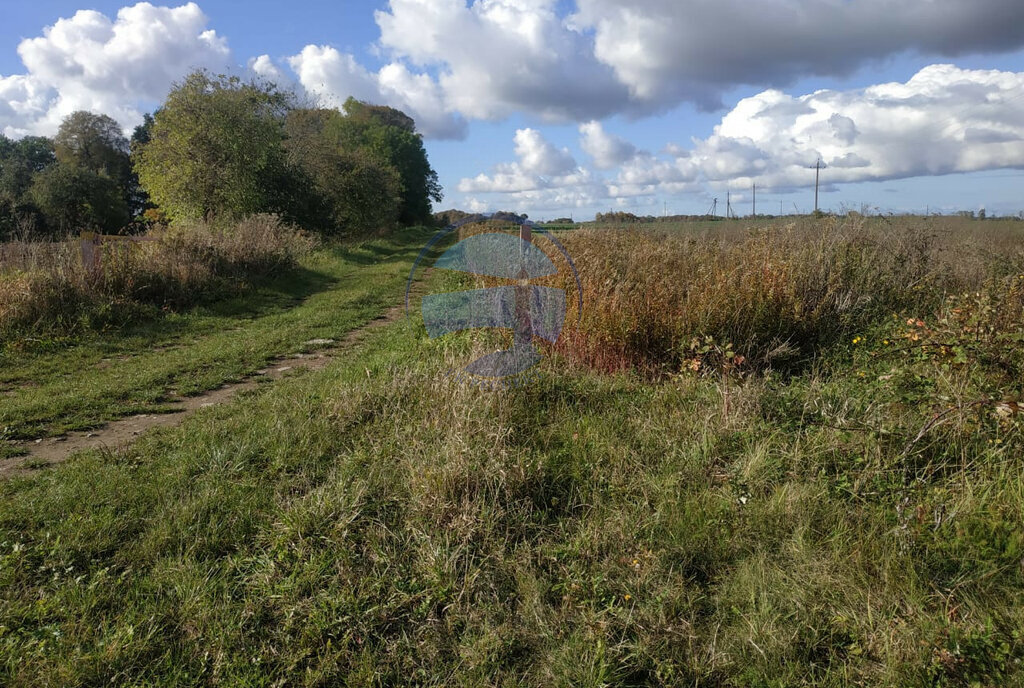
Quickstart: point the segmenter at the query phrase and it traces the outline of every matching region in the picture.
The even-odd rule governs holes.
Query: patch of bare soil
[[[389,324],[404,316],[404,304],[394,307],[362,327],[352,331],[339,341],[324,339],[309,340],[305,345],[323,347],[313,352],[274,359],[267,366],[234,383],[230,383],[197,396],[182,398],[171,403],[174,409],[166,413],[137,415],[116,420],[90,431],[72,432],[65,435],[20,443],[19,448],[25,451],[24,455],[0,460],[0,479],[30,474],[40,469],[61,463],[77,452],[92,449],[119,449],[131,444],[141,435],[152,428],[176,426],[191,414],[200,409],[224,403],[243,391],[255,388],[261,379],[278,379],[293,371],[315,371],[323,368],[340,353],[351,346],[367,331]]]

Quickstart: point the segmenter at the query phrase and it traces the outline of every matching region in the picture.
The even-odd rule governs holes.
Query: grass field
[[[190,396],[238,379],[276,357],[314,348],[310,340],[335,340],[395,304],[395,295],[403,290],[409,265],[431,234],[423,230],[410,230],[390,240],[324,249],[306,258],[298,269],[284,272],[231,299],[211,302],[201,307],[100,332],[90,331],[74,336],[30,336],[8,343],[0,355],[0,424],[6,441],[31,439],[77,429],[87,429],[114,418],[137,413],[160,412],[172,396]]]
[[[492,393],[452,382],[444,373],[497,346],[500,336],[467,333],[430,341],[420,324],[401,321],[371,333],[327,368],[264,385],[116,452],[87,452],[52,470],[0,483],[0,683],[8,685],[595,686],[1005,686],[1024,682],[1024,439],[1022,435],[1024,239],[1018,226],[909,224],[897,227],[809,224],[764,234],[669,236],[632,230],[565,234],[587,297],[579,328],[544,358],[538,383]],[[319,337],[336,338],[401,300],[408,267],[428,234],[414,231],[391,240],[321,251],[298,273],[261,289],[258,299],[210,306],[133,330],[108,333],[63,349],[55,342],[5,361],[2,421],[24,438],[160,405],[158,390],[198,391]],[[126,355],[131,376],[109,375],[97,362]],[[432,292],[459,288],[452,275],[436,270],[427,281]],[[779,342],[778,323],[804,322],[798,334]],[[924,251],[916,264],[896,251],[898,247]]]

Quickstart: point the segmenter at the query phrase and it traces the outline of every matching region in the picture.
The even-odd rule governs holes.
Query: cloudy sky
[[[813,206],[814,161],[823,160],[821,206],[836,210],[867,207],[896,212],[973,210],[1012,215],[1024,210],[1024,7],[1022,0],[401,0],[202,1],[130,4],[102,0],[40,0],[5,3],[0,31],[0,130],[7,135],[52,134],[65,114],[81,108],[109,114],[129,129],[162,100],[171,84],[195,67],[265,76],[331,106],[350,96],[401,108],[415,117],[447,194],[442,206],[481,210],[515,209],[540,219],[568,215],[583,219],[612,208],[647,214],[706,212],[716,196],[721,210],[729,193],[739,214],[750,213],[751,187],[756,183],[759,212],[808,212]]]

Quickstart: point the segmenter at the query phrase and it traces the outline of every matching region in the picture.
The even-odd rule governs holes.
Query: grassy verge
[[[174,395],[193,395],[249,374],[272,358],[316,347],[305,342],[315,339],[338,339],[401,300],[410,263],[430,235],[429,230],[408,230],[391,238],[324,248],[304,258],[298,269],[290,270],[251,289],[243,295],[103,333],[79,334],[75,339],[41,338],[6,347],[0,355],[0,426],[6,439],[26,439],[94,426],[118,416],[162,410]]]
[[[466,336],[427,341],[422,329],[401,322],[370,335],[352,355],[320,371],[257,389],[223,407],[202,410],[177,429],[160,430],[121,454],[92,452],[42,475],[0,484],[0,672],[8,685],[457,685],[670,686],[1017,685],[1024,677],[1022,525],[1024,443],[1019,416],[968,403],[1007,383],[997,362],[954,365],[945,356],[890,350],[886,342],[923,328],[895,319],[823,354],[813,368],[784,379],[772,374],[734,380],[682,373],[653,384],[632,374],[598,375],[549,356],[539,383],[495,394],[455,384],[443,374],[485,349]]]
[[[78,240],[50,243],[10,243],[0,249],[0,344],[9,347],[36,340],[78,334],[154,318],[169,309],[178,309],[246,292],[246,287],[272,273],[294,268],[299,258],[310,251],[315,242],[300,230],[282,223],[275,215],[255,215],[232,225],[202,223],[162,228],[134,243],[105,240],[91,248],[92,258],[86,257]]]

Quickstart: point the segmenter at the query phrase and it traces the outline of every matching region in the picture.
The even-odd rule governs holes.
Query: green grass
[[[892,344],[909,328],[897,317],[821,353],[814,365],[785,379],[771,372],[729,380],[686,373],[651,382],[633,374],[600,375],[548,356],[539,381],[522,389],[490,393],[454,383],[443,374],[496,344],[475,334],[427,340],[422,327],[401,321],[368,334],[351,353],[319,371],[257,387],[223,406],[200,410],[177,428],[157,430],[120,453],[92,451],[39,475],[0,483],[0,683],[15,686],[125,685],[578,686],[1011,686],[1024,682],[1024,442],[1021,418],[970,402],[1019,387],[999,362],[961,362]],[[430,278],[433,291],[455,288],[439,270]]]
[[[28,439],[93,427],[120,416],[165,410],[171,397],[194,395],[238,379],[262,367],[271,358],[314,348],[304,343],[314,339],[338,339],[402,300],[410,262],[430,236],[429,230],[408,230],[392,238],[324,249],[305,259],[301,268],[260,285],[239,297],[127,327],[69,341],[35,340],[5,349],[0,357],[0,422],[6,439]]]

